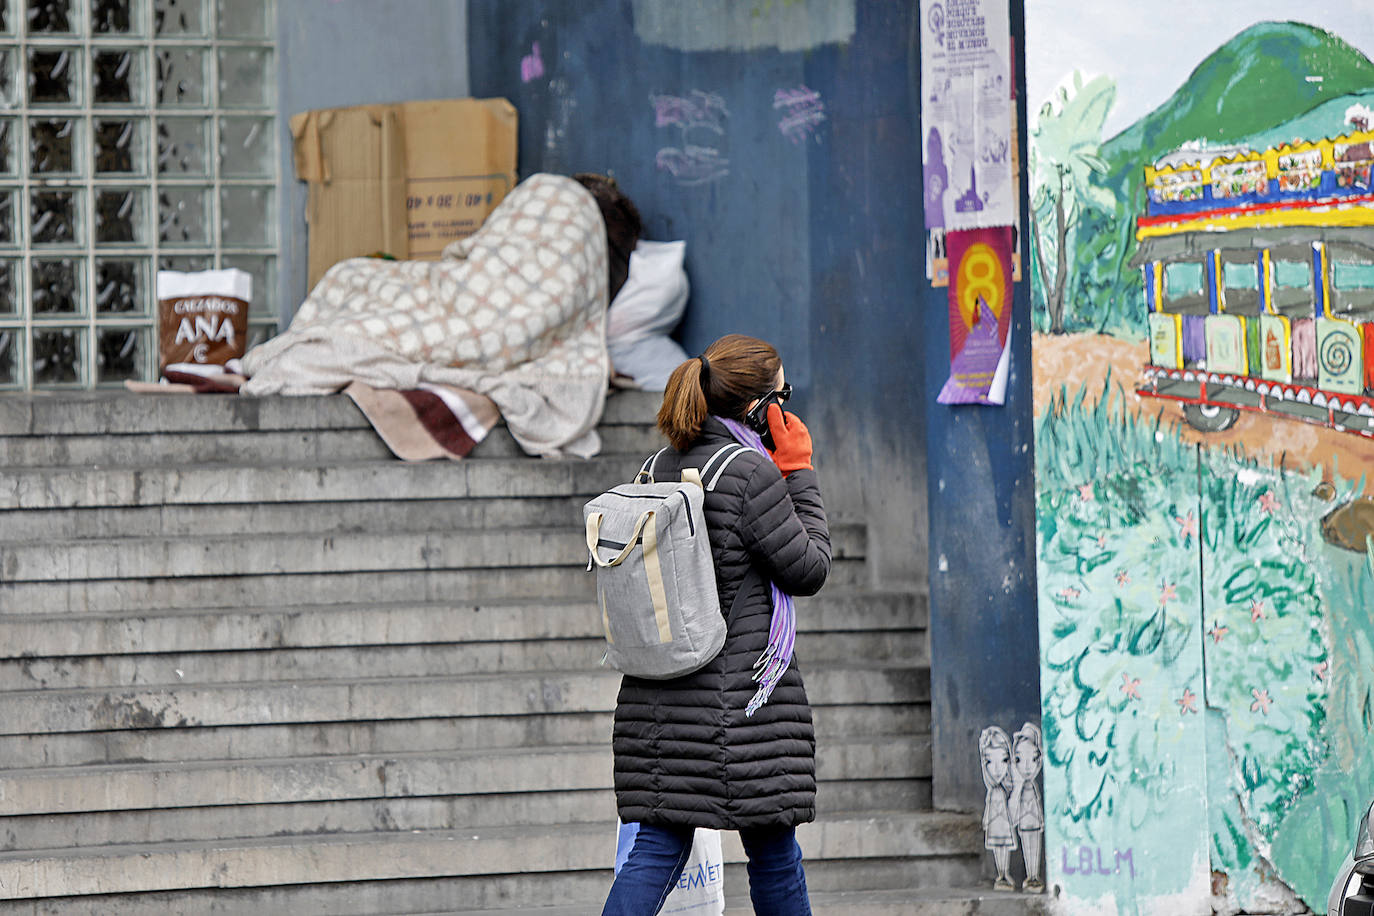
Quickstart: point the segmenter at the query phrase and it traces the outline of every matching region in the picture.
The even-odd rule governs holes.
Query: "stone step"
[[[320,756],[356,753],[386,754],[413,751],[442,751],[457,748],[515,748],[608,741],[612,730],[610,710],[552,715],[502,716],[466,715],[451,717],[167,728],[131,728],[96,731],[0,736],[0,759],[13,768],[70,767],[124,763],[156,763],[281,756]],[[928,713],[913,713],[909,727],[900,712],[906,707],[875,707],[889,714],[855,721],[873,722],[876,729],[928,728]],[[864,716],[870,707],[844,706],[835,708],[853,716]]]
[[[476,569],[417,572],[369,572],[323,575],[203,576],[199,577],[63,582],[0,582],[0,611],[7,615],[111,612],[221,606],[227,600],[245,607],[280,607],[315,606],[339,603],[427,602],[460,599],[466,602],[484,602],[499,599],[545,599],[551,595],[591,601],[594,595],[594,577],[582,568],[546,567],[515,569]]]
[[[611,754],[607,747],[556,747],[395,754],[383,756],[359,755],[239,760],[0,771],[0,816],[240,805],[284,805],[296,802],[573,791],[610,788]]]
[[[55,454],[53,463],[0,461],[0,510],[36,510],[160,506],[257,504],[263,502],[342,502],[510,496],[589,496],[630,478],[662,442],[652,430],[628,426],[607,437],[608,447],[596,459],[535,459],[495,447],[482,457],[464,461],[403,463],[371,450],[357,456],[329,441],[299,456],[265,455],[246,446],[239,462],[231,462],[206,447],[178,453],[131,441],[118,452],[112,443],[109,458],[79,464],[62,462],[63,454]],[[40,439],[25,445],[30,452],[47,448],[59,453],[61,440]],[[236,441],[242,434],[225,434]]]
[[[0,692],[41,688],[63,689],[108,686],[130,687],[173,683],[202,684],[248,681],[290,681],[328,678],[343,670],[362,678],[450,675],[587,668],[599,665],[607,647],[603,637],[592,633],[562,638],[394,645],[365,645],[330,648],[211,651],[146,655],[23,658],[0,662]],[[923,665],[929,662],[924,631],[889,631],[883,632],[803,635],[797,658],[802,664],[871,661],[886,664]],[[594,614],[580,613],[591,631]]]
[[[357,428],[309,430],[128,432],[67,435],[0,435],[0,466],[94,467],[200,464],[272,464],[310,462],[325,463],[345,458],[352,460],[394,460],[391,451],[369,425]],[[648,456],[666,444],[661,434],[650,424],[599,427],[602,454]],[[466,460],[524,457],[525,453],[504,426],[498,426],[468,455]]]
[[[499,528],[581,524],[585,495],[545,497],[509,497],[309,503],[280,503],[90,508],[60,510],[7,510],[3,530],[5,540],[20,541],[231,535],[264,536],[293,533],[336,534],[344,533],[433,532],[492,527]]]
[[[232,537],[142,538],[38,543],[0,542],[0,565],[9,581],[68,581],[220,575],[261,575],[279,573],[322,573],[397,570],[461,569],[478,567],[575,566],[586,562],[587,551],[576,528],[532,528],[420,533],[244,536]]]
[[[896,890],[864,890],[809,893],[810,912],[818,916],[964,916],[1042,916],[1051,912],[1050,905],[1043,895],[1000,893],[987,889],[913,886]],[[586,904],[574,906],[544,906],[505,908],[498,911],[505,916],[585,916],[589,911]],[[749,901],[746,882],[736,886],[727,883],[725,915],[742,916],[756,912]],[[417,916],[468,916],[472,914],[493,912],[492,908],[435,910]]]
[[[95,614],[0,614],[0,659],[70,658],[87,655],[139,655],[212,651],[448,643],[468,641],[538,640],[601,636],[600,625],[589,601],[497,599],[470,601],[403,602],[220,608],[133,610]],[[929,619],[926,595],[913,592],[866,592],[827,587],[814,597],[796,599],[798,631],[865,634],[924,630]]]
[[[228,395],[132,394],[120,391],[38,392],[0,397],[0,436],[52,436],[187,432],[313,431],[370,428],[364,416],[346,395],[253,398]],[[659,392],[618,391],[607,397],[598,428],[628,424],[652,424],[663,397]]]
[[[509,875],[536,872],[562,879],[558,873],[606,869],[614,853],[614,821],[563,825],[551,831],[541,827],[494,827],[471,831],[382,832],[241,839],[211,843],[151,843],[57,851],[20,851],[0,853],[0,899],[10,900],[43,897],[275,885],[489,875]],[[932,812],[898,812],[833,818],[800,827],[797,833],[806,858],[816,860],[956,858],[966,861],[981,850],[981,831],[976,817]],[[722,837],[727,863],[744,861],[737,836],[727,832]],[[516,907],[529,901],[513,898],[508,902]]]
[[[120,895],[76,896],[39,901],[0,901],[0,916],[160,916],[212,912],[220,916],[260,916],[264,914],[300,916],[438,916],[444,914],[500,913],[509,916],[582,916],[599,912],[613,876],[608,869],[548,874],[426,878],[270,887],[227,888]],[[807,879],[813,912],[831,916],[844,916],[851,902],[862,915],[870,894],[878,906],[886,895],[909,896],[911,909],[895,911],[923,916],[1023,916],[1042,916],[1050,911],[1045,899],[973,889],[980,876],[976,856],[960,855],[873,861],[857,868],[855,860],[807,860]],[[727,912],[750,913],[743,863],[726,864]],[[883,890],[857,890],[876,880]]]
[[[6,816],[0,838],[0,853],[28,849],[61,849],[127,843],[132,836],[146,842],[182,842],[258,836],[479,828],[517,824],[555,827],[562,824],[602,821],[615,810],[614,792],[609,788],[464,796],[394,797],[282,804],[226,805],[139,810]],[[914,779],[822,780],[818,792],[819,817],[852,816],[862,811],[929,810],[930,779]]]
[[[171,393],[134,395],[124,392],[98,392],[46,392],[0,397],[0,434],[8,436],[50,436],[126,434],[136,430],[146,434],[176,432],[367,429],[367,420],[347,396],[282,397],[257,399],[233,396],[191,396]]]
[[[555,595],[562,599],[582,598],[591,601],[594,594],[594,576],[581,566],[502,568],[385,572],[342,572],[327,574],[282,574],[109,580],[12,582],[0,581],[0,614],[96,613],[134,609],[153,610],[186,607],[214,607],[230,599],[246,607],[267,606],[285,607],[339,603],[446,600],[459,595],[465,601],[485,601],[495,598],[544,599]],[[826,589],[857,590],[871,587],[871,575],[864,560],[842,558],[833,562]]]
[[[140,578],[342,572],[560,566],[581,566],[589,562],[582,526],[572,527],[494,528],[428,532],[309,534],[158,538],[129,538],[37,542],[0,540],[0,569],[8,581],[68,581]],[[866,530],[853,524],[830,527],[832,557],[843,559],[862,558],[866,549]]]
[[[811,895],[811,911],[818,916],[953,916],[1045,916],[1053,911],[1045,896],[1014,893],[1001,893],[985,888],[936,888],[914,886],[897,890],[842,891]],[[753,908],[743,894],[727,896],[726,914],[753,914]]]
[[[129,431],[88,434],[52,435],[0,435],[0,462],[6,467],[104,467],[137,466],[146,463],[170,465],[258,462],[265,464],[331,461],[346,455],[351,460],[383,460],[392,456],[384,442],[369,428],[346,429],[184,432],[149,432]]]
[[[0,769],[0,816],[232,805],[254,805],[402,797],[459,796],[611,789],[611,749],[608,741],[596,745],[367,755],[226,760],[159,764],[136,763],[78,768]],[[930,778],[930,736],[832,737],[817,744],[817,780],[892,780]]]
[[[460,717],[202,727],[136,729],[0,736],[0,758],[11,768],[73,767],[123,763],[161,763],[226,759],[445,751],[457,748],[515,748],[607,742],[612,731],[610,709],[600,711],[551,715],[501,716],[464,715]],[[862,705],[838,703],[826,697],[813,697],[813,714],[817,733],[823,736],[925,734],[930,732],[929,703]]]
[[[282,804],[230,805],[15,816],[4,818],[5,832],[0,835],[0,852],[45,849],[73,849],[125,844],[133,837],[148,843],[184,843],[285,835],[457,830],[508,826],[514,824],[552,828],[565,824],[603,821],[616,812],[614,792],[609,787],[596,789],[459,796],[394,797]]]
[[[350,502],[369,500],[453,499],[460,498],[594,495],[630,478],[640,469],[641,456],[609,456],[588,459],[493,458],[488,460],[411,463],[389,460],[256,465],[209,465],[74,468],[70,467],[6,468],[0,476],[0,510],[22,510],[173,505],[255,504],[265,502]]]
[[[5,694],[6,716],[0,720],[0,735],[297,722],[357,721],[402,718],[461,717],[479,711],[483,715],[529,715],[612,710],[620,678],[612,669],[602,670],[426,677],[267,682],[242,682],[220,685],[169,685],[144,687],[14,691]],[[929,668],[874,665],[858,660],[851,665],[815,664],[804,667],[808,695],[837,704],[903,704],[929,701]]]
[[[322,462],[159,465],[154,455],[141,467],[5,467],[0,474],[0,510],[42,510],[168,506],[211,506],[271,503],[348,503],[377,500],[465,499],[491,497],[591,497],[633,477],[642,465],[643,455],[606,454],[591,459],[514,457],[442,462],[404,462],[393,460],[342,460],[334,456]]]

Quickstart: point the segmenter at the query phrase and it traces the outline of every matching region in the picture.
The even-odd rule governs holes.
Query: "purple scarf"
[[[758,689],[746,708],[746,717],[751,717],[767,701],[791,662],[796,638],[796,622],[793,598],[770,581],[772,605],[772,619],[767,647],[754,665],[754,680],[759,683]],[[717,416],[739,443],[769,456],[759,435],[739,422]]]

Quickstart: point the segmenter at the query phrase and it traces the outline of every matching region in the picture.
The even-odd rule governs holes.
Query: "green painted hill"
[[[1361,104],[1374,110],[1374,90],[1366,92],[1345,95],[1323,103],[1294,119],[1266,130],[1238,139],[1235,145],[1253,149],[1265,149],[1300,140],[1315,140],[1319,138],[1331,138],[1349,130],[1344,120],[1346,111],[1353,105]]]
[[[1374,90],[1374,64],[1359,51],[1333,34],[1305,24],[1264,22],[1242,31],[1202,61],[1180,88],[1164,104],[1104,144],[1102,151],[1114,178],[1125,168],[1135,169],[1193,139],[1224,145],[1292,120],[1318,106],[1340,96]]]
[[[1144,311],[1140,272],[1128,265],[1136,250],[1135,221],[1145,208],[1144,167],[1191,140],[1213,145],[1252,144],[1260,147],[1301,136],[1314,139],[1341,130],[1345,107],[1374,93],[1374,63],[1349,44],[1324,30],[1298,23],[1263,22],[1242,31],[1204,59],[1168,101],[1102,145],[1100,152],[1107,168],[1096,180],[1119,201],[1113,213],[1085,210],[1076,229],[1079,238],[1092,240],[1076,249],[1066,320],[1072,329],[1093,329],[1135,338],[1144,333]]]

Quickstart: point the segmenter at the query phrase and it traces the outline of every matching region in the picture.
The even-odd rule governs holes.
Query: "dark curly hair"
[[[606,227],[608,247],[608,300],[613,300],[627,279],[630,257],[642,233],[642,222],[639,212],[631,199],[622,192],[612,176],[593,173],[578,173],[571,176],[590,191],[598,204]]]

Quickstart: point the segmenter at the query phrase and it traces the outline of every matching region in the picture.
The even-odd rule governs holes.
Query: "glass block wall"
[[[277,200],[278,174],[273,0],[0,0],[0,389],[100,387],[156,378],[155,271],[239,267],[253,275],[250,345],[276,330]]]

